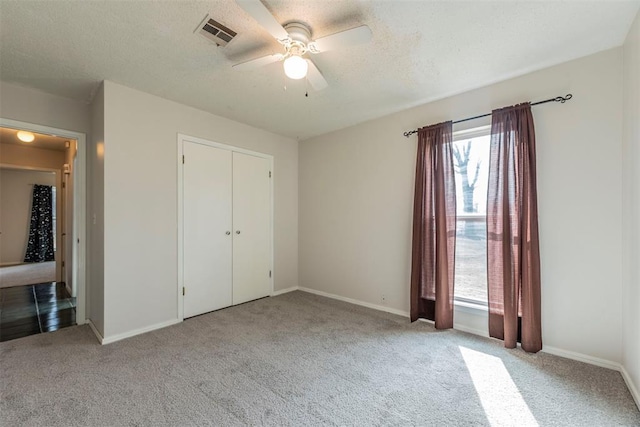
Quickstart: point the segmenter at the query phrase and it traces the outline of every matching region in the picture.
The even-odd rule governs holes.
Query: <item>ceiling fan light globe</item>
[[[19,139],[24,142],[29,143],[35,140],[35,136],[33,133],[25,131],[18,131],[17,134],[18,139]]]
[[[292,79],[301,79],[306,77],[308,69],[308,64],[306,60],[301,57],[297,55],[293,55],[286,58],[283,65],[284,71],[286,76]]]

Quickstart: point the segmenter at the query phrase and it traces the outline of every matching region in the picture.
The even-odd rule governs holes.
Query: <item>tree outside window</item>
[[[474,302],[486,304],[487,298],[486,263],[486,202],[489,156],[489,128],[482,131],[465,132],[454,136],[454,145],[453,149],[457,199],[457,240],[456,249],[455,296],[457,300]]]

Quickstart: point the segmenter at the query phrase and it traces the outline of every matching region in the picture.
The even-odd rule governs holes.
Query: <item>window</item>
[[[456,300],[468,302],[486,304],[487,298],[486,214],[486,206],[490,140],[490,127],[486,126],[465,131],[454,132],[454,161],[456,185],[457,223],[455,266],[455,284],[454,291]]]

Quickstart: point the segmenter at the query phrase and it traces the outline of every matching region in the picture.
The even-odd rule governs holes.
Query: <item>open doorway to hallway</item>
[[[39,133],[16,128],[2,127],[0,131],[0,342],[37,333],[46,332],[76,324],[77,270],[77,230],[74,219],[74,204],[78,202],[74,190],[74,174],[77,162],[77,140]]]

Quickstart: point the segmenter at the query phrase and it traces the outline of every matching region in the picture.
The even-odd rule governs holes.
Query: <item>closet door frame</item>
[[[266,159],[269,161],[269,168],[271,173],[270,188],[270,221],[269,221],[271,277],[269,279],[271,289],[270,290],[271,296],[274,291],[274,279],[275,275],[274,266],[274,183],[273,156],[271,155],[249,150],[200,138],[178,133],[177,138],[177,198],[177,216],[178,220],[177,229],[178,272],[177,283],[177,306],[178,318],[180,321],[184,320],[184,302],[183,287],[185,286],[184,279],[184,233],[183,174],[183,148],[185,142],[200,144],[216,148],[249,155]]]

